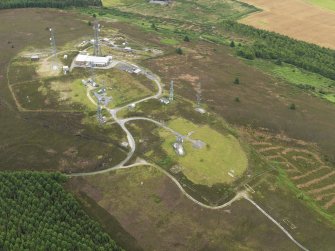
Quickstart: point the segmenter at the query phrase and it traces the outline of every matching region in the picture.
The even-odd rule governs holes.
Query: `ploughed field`
[[[297,39],[317,44],[324,47],[335,48],[335,34],[334,30],[335,24],[335,12],[318,6],[317,7],[318,1],[312,1],[315,5],[303,0],[283,0],[279,1],[275,0],[243,0],[243,2],[253,5],[264,11],[262,11],[252,14],[241,20],[241,22],[259,28],[277,32]],[[326,5],[330,7],[333,7],[330,5]]]

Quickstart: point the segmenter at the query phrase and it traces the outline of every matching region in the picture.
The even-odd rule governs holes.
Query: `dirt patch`
[[[335,48],[335,34],[334,30],[335,24],[335,12],[318,7],[301,0],[243,0],[243,2],[253,5],[263,10],[263,11],[251,15],[241,20],[241,22],[259,28],[277,32],[287,35],[296,39],[302,40],[320,45],[326,47]]]
[[[332,172],[331,172],[319,178],[311,180],[303,184],[298,185],[297,187],[301,189],[301,188],[305,188],[317,183],[321,182],[321,181],[326,179],[334,175],[335,173],[335,171],[334,171]]]

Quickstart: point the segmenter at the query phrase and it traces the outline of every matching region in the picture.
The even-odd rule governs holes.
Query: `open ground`
[[[244,0],[242,1],[264,10],[257,13],[252,14],[241,20],[241,22],[259,28],[277,32],[291,37],[320,45],[326,47],[335,48],[335,35],[334,31],[335,23],[335,12],[333,11],[321,8],[304,0],[284,0],[280,1],[272,0]]]

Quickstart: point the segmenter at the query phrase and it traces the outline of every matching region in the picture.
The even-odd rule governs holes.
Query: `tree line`
[[[325,77],[335,80],[335,51],[327,48],[320,47],[320,46],[293,39],[287,36],[281,35],[276,33],[254,28],[250,26],[238,23],[234,21],[222,21],[221,26],[225,31],[237,34],[252,40],[250,42],[236,47],[238,55],[245,58],[250,59],[258,58],[291,64],[311,72],[317,73]]]
[[[65,191],[62,185],[67,178],[61,174],[53,173],[21,172],[0,172],[0,250],[100,250],[117,251],[122,250],[101,228],[99,224],[88,217],[71,194]]]
[[[0,3],[0,9],[22,8],[64,8],[74,6],[78,7],[95,6],[102,6],[102,4],[101,0],[1,0]]]

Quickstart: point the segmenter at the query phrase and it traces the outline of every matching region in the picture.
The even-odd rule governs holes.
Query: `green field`
[[[243,175],[248,166],[248,159],[238,140],[233,135],[223,135],[210,128],[209,126],[197,126],[189,121],[179,118],[169,122],[168,126],[185,135],[190,132],[194,132],[191,136],[192,139],[199,139],[207,144],[203,149],[195,149],[189,141],[185,140],[183,145],[186,152],[186,156],[177,156],[171,145],[175,142],[176,138],[166,131],[160,131],[160,136],[165,139],[162,147],[167,153],[181,165],[182,171],[190,181],[196,184],[211,186],[217,183],[230,183]],[[235,177],[231,177],[227,172],[231,172]]]
[[[309,72],[298,68],[288,64],[283,63],[280,65],[273,63],[266,62],[262,60],[255,60],[251,62],[246,62],[257,67],[265,71],[270,73],[270,74],[288,82],[298,87],[303,90],[308,91],[319,97],[327,100],[335,104],[335,81],[324,77],[318,74]]]
[[[319,6],[330,10],[335,11],[335,1],[333,0],[306,0],[311,3]]]

